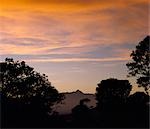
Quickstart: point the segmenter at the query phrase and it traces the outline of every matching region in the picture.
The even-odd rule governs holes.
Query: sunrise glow
[[[31,66],[41,73],[45,73],[54,86],[60,91],[72,91],[79,89],[85,92],[90,92],[94,93],[96,85],[103,79],[111,78],[114,77],[120,79],[127,79],[127,69],[125,65],[130,59],[130,53],[135,47],[148,33],[148,0],[114,0],[90,0],[0,0],[0,56],[0,60],[3,61],[7,57],[11,57],[17,60],[24,60]],[[131,80],[129,81],[132,83],[135,81]]]

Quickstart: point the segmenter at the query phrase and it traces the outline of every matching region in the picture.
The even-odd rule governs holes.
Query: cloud
[[[13,44],[15,46],[40,46],[38,47],[43,46],[44,46],[44,43],[48,41],[46,40],[44,40],[36,38],[12,38],[8,39],[10,38],[5,39],[7,38],[3,39],[2,37],[1,42],[1,43],[5,44],[6,46],[6,44],[11,45]]]
[[[16,60],[24,60],[38,71],[42,73],[46,73],[60,91],[66,91],[69,89],[74,91],[77,87],[84,91],[95,92],[94,84],[109,77],[116,77],[121,79],[125,79],[127,74],[125,63],[130,59],[129,55],[138,43],[139,41],[143,40],[145,36],[149,34],[148,5],[148,0],[0,0],[1,5],[0,10],[0,53],[1,57],[0,60],[3,60],[7,57],[12,57]]]
[[[33,55],[52,54],[66,54],[75,55],[75,53],[77,58],[79,53],[83,58],[86,54],[90,57],[99,57],[98,55],[107,57],[108,56],[112,56],[116,57],[116,55],[125,56],[127,52],[131,51],[135,45],[147,35],[148,31],[148,8],[146,0],[130,0],[126,1],[118,0],[114,4],[113,0],[98,1],[100,0],[90,0],[86,1],[80,0],[75,1],[71,0],[64,0],[63,2],[58,0],[43,0],[45,1],[37,0],[22,0],[20,3],[18,0],[14,0],[10,2],[4,3],[7,1],[3,0],[4,5],[0,14],[0,19],[2,27],[1,31],[2,35],[0,40],[1,54],[16,54],[20,55],[27,54]],[[124,44],[128,44],[133,47],[124,46]],[[14,3],[13,5],[10,3]],[[121,47],[114,47],[119,46]]]
[[[66,59],[61,58],[59,59],[38,59],[24,60],[27,62],[105,62],[120,61],[126,61],[130,59],[128,58],[98,58],[100,59],[96,58],[64,58]]]

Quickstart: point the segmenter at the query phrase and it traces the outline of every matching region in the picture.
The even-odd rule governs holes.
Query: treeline
[[[52,108],[54,104],[59,103],[64,99],[64,95],[58,92],[51,84],[48,80],[46,74],[41,74],[35,71],[23,61],[19,62],[14,60],[10,58],[6,58],[5,61],[0,63],[0,76],[1,116],[1,128],[46,128],[55,127],[59,128],[64,127],[106,127],[123,128],[132,127],[136,128],[138,127],[145,128],[149,128],[149,87],[150,89],[149,80],[149,54],[150,56],[149,45],[150,37],[148,36],[136,46],[136,50],[134,50],[131,54],[133,61],[126,64],[129,70],[129,76],[133,76],[137,78],[137,84],[145,89],[145,92],[137,92],[131,95],[131,91],[132,87],[128,80],[122,80],[112,79],[102,80],[96,88],[96,97],[97,103],[96,107],[89,108],[86,104],[86,102],[91,101],[87,99],[81,100],[79,104],[72,109],[72,113],[67,116],[63,116],[53,110]]]
[[[74,107],[72,111],[73,121],[74,127],[99,127],[106,128],[104,127],[111,128],[141,128],[145,127],[143,128],[149,127],[149,95],[148,95],[143,92],[137,92],[133,94],[130,94],[132,87],[128,81],[126,80],[108,79],[106,80],[102,80],[100,84],[99,82],[97,89],[96,87],[96,94],[97,106],[94,108],[88,108],[85,103],[81,103],[75,107]]]

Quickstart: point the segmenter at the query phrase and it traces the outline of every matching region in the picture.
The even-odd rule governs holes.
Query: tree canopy
[[[19,62],[20,61],[14,61],[14,60],[10,58],[6,58],[5,61],[6,62],[0,63],[1,70],[0,72],[1,84],[0,89],[1,95],[6,97],[7,98],[15,99],[26,104],[29,104],[36,101],[36,99],[38,100],[37,104],[38,103],[45,107],[50,111],[50,106],[51,106],[56,102],[60,101],[62,99],[62,95],[58,93],[58,92],[51,84],[48,80],[46,75],[44,73],[43,75],[33,70],[35,69],[29,66],[23,61]]]
[[[132,87],[129,82],[128,80],[122,80],[112,79],[108,79],[106,80],[102,80],[100,84],[99,82],[97,89],[96,87],[96,95],[97,103],[97,107],[101,106],[101,107],[106,104],[112,104],[119,103],[125,101],[125,100],[129,95]]]
[[[150,68],[149,61],[150,53],[149,46],[150,36],[147,36],[143,41],[139,42],[139,44],[137,45],[135,50],[133,51],[132,52],[130,56],[132,57],[132,61],[126,64],[129,70],[129,76],[132,76],[137,78],[137,83],[139,87],[144,87],[146,92],[148,93],[149,87],[150,89],[149,80],[149,72]]]

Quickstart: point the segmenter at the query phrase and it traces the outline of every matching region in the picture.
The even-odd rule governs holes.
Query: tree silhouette
[[[149,95],[148,95],[143,92],[137,92],[129,96],[127,102],[127,106],[128,114],[130,114],[128,118],[128,122],[130,126],[131,128],[131,126],[134,127],[149,127]]]
[[[101,107],[106,104],[112,104],[124,102],[129,95],[130,92],[132,87],[129,82],[128,80],[122,80],[112,79],[108,79],[106,80],[102,80],[100,84],[99,82],[97,89],[96,87],[96,94],[97,106],[98,108]]]
[[[126,109],[125,107],[127,99],[130,93],[132,87],[129,82],[128,80],[122,80],[112,79],[108,79],[106,80],[102,80],[100,84],[99,82],[97,89],[96,87],[96,95],[97,105],[96,107],[99,112],[99,126],[104,127],[126,127],[125,118],[126,113]]]
[[[86,98],[85,99],[81,99],[80,101],[80,105],[86,105],[84,104],[90,102],[90,99]]]
[[[149,101],[150,100],[149,95],[148,95],[143,92],[137,92],[129,96],[128,101],[128,103],[135,105],[133,106],[137,105],[145,105],[143,106],[148,105]],[[138,108],[139,106],[136,107]]]
[[[34,69],[30,67],[23,61],[22,62],[16,61],[10,58],[6,58],[4,63],[0,63],[1,70],[0,73],[1,83],[0,88],[0,92],[2,100],[2,113],[3,111],[2,118],[2,124],[6,124],[3,126],[11,126],[10,123],[14,125],[15,127],[20,124],[23,123],[25,124],[19,126],[24,126],[24,125],[28,126],[33,124],[34,126],[39,124],[37,120],[46,119],[47,113],[51,113],[52,109],[51,108],[53,104],[62,100],[62,95],[58,93],[58,92],[51,84],[48,80],[46,75],[45,74],[41,75],[40,73],[34,71]],[[36,121],[36,123],[33,122]],[[15,118],[13,117],[16,116]]]
[[[143,41],[139,42],[140,43],[136,46],[136,50],[132,51],[131,55],[129,56],[131,56],[133,61],[126,64],[129,70],[129,76],[135,76],[137,78],[137,82],[139,87],[144,87],[146,92],[148,93],[148,89],[150,88],[149,81],[149,72],[150,68],[149,61],[150,52],[149,47],[150,36],[147,36]]]
[[[85,103],[89,102],[91,100],[87,98],[84,99],[81,99],[79,105],[75,106],[72,110],[73,122],[73,126],[78,127],[88,127],[89,126],[89,122],[91,122],[90,119],[90,109]]]
[[[106,79],[108,80],[102,80],[101,82],[96,89],[97,109],[99,112],[99,127],[111,127],[120,128],[124,127],[124,128],[128,127],[137,128],[142,127],[146,128],[149,127],[149,95],[148,95],[143,92],[137,92],[133,94],[130,95],[130,92],[132,87],[129,82],[128,80]]]

